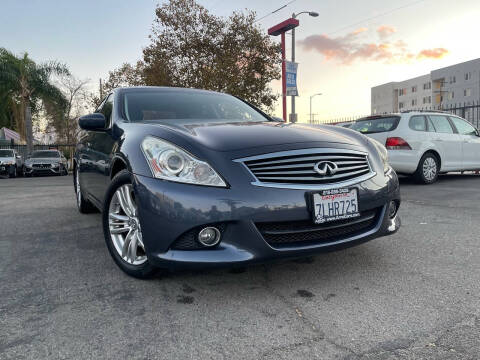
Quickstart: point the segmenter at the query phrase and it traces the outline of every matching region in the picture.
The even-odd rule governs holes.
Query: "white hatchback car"
[[[455,115],[439,112],[408,111],[396,114],[380,115],[371,116],[357,120],[350,128],[358,131],[384,144],[388,151],[389,162],[395,171],[401,174],[414,175],[419,182],[429,184],[436,181],[439,173],[443,173],[455,171],[480,170],[480,132],[467,121]]]

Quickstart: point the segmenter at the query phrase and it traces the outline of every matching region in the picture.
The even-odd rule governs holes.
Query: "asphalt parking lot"
[[[166,274],[149,281],[136,280],[125,275],[115,266],[104,244],[99,214],[81,215],[76,210],[71,176],[61,177],[0,179],[0,359],[359,359],[479,359],[480,352],[480,176],[446,175],[432,186],[418,186],[406,179],[402,180],[402,229],[392,237],[374,240],[359,247],[306,259],[251,267],[244,270],[220,270]]]

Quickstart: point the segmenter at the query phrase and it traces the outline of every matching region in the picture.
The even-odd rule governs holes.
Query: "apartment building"
[[[406,80],[399,82],[391,82],[371,88],[371,110],[372,114],[378,114],[434,107],[436,108],[441,107],[445,108],[459,104],[479,102],[480,98],[480,58],[466,62],[431,71],[429,74]]]

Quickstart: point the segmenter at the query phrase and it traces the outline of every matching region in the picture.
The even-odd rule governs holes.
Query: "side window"
[[[424,116],[412,116],[409,121],[409,125],[410,129],[417,131],[427,131],[426,121]]]
[[[452,134],[455,132],[454,131],[447,117],[446,116],[438,115],[429,115],[431,122],[438,133],[447,133]]]
[[[101,110],[100,111],[105,117],[107,121],[108,126],[106,127],[110,127],[111,123],[111,119],[113,107],[113,94],[110,94],[106,100]]]
[[[454,124],[460,134],[465,135],[476,135],[477,133],[476,129],[471,125],[465,121],[459,118],[454,117],[450,117],[450,119]]]

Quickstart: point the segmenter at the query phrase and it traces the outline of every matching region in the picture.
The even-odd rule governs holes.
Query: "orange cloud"
[[[414,60],[437,59],[445,56],[450,52],[445,48],[424,49],[417,53],[410,51],[406,42],[402,40],[393,40],[387,39],[396,32],[395,28],[391,26],[383,25],[376,29],[377,41],[370,41],[366,42],[364,39],[369,36],[366,28],[361,28],[340,37],[330,37],[324,34],[309,36],[299,42],[301,47],[307,51],[316,51],[323,55],[326,61],[336,61],[347,66],[357,60],[371,61],[389,63],[406,63]]]
[[[382,25],[377,28],[377,33],[381,39],[384,39],[388,37],[396,32],[396,30],[393,26],[383,25]]]
[[[425,49],[419,52],[417,56],[418,59],[430,58],[431,59],[438,59],[442,58],[448,54],[449,52],[447,49],[443,48],[435,48],[433,49]]]

